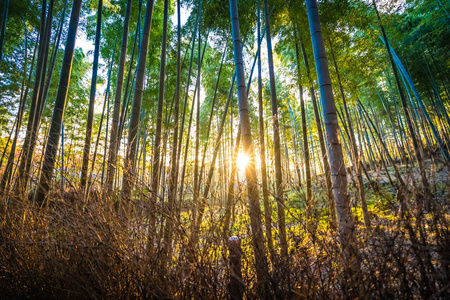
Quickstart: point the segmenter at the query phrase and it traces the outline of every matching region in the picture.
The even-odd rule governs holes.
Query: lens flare
[[[237,168],[238,168],[240,172],[245,172],[245,170],[248,164],[250,159],[248,155],[242,152],[239,152],[237,159]]]

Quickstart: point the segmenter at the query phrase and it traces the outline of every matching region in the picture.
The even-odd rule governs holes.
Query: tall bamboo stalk
[[[357,263],[358,252],[354,230],[354,223],[349,201],[346,172],[341,145],[339,139],[339,127],[336,113],[336,109],[328,66],[317,4],[316,0],[306,0],[307,11],[315,60],[317,74],[321,97],[325,127],[327,133],[328,151],[331,172],[333,179],[333,188],[334,196],[338,218],[340,241],[346,263],[349,271],[353,274],[359,270]]]
[[[157,110],[156,125],[155,139],[153,147],[152,173],[151,186],[152,193],[151,198],[150,225],[150,229],[154,229],[155,215],[156,215],[154,209],[156,204],[158,192],[158,184],[160,177],[160,155],[162,123],[162,118],[164,102],[164,94],[165,72],[167,42],[168,4],[169,5],[168,0],[164,0],[164,13],[163,28],[161,52],[159,85],[158,100]],[[154,234],[149,231],[149,238]],[[161,196],[164,197],[164,192]]]
[[[114,102],[110,143],[109,150],[109,155],[107,173],[107,179],[106,183],[107,193],[111,194],[113,187],[113,180],[117,167],[116,167],[118,147],[120,141],[119,130],[119,120],[120,108],[123,85],[124,72],[125,68],[126,54],[128,39],[129,23],[131,12],[132,0],[127,0],[126,10],[122,38],[121,51],[117,76],[116,90]],[[134,58],[134,53],[136,42],[136,35],[132,53],[132,57]],[[141,1],[140,0],[138,22],[140,22]],[[131,60],[129,74],[128,72],[128,77],[130,76],[133,60]]]
[[[363,212],[364,222],[369,229],[371,225],[370,218],[364,189],[364,185],[361,172],[361,163],[357,146],[353,127],[349,112],[347,103],[342,84],[339,71],[330,37],[328,39],[335,69],[339,86],[341,98],[342,99],[345,113],[345,117],[348,125],[350,136],[351,151],[352,153],[356,174],[357,180],[357,185],[356,185],[359,195]]]
[[[0,185],[0,194],[4,193],[6,187],[8,186],[12,176],[13,167],[16,151],[16,147],[23,116],[25,109],[26,100],[28,95],[29,88],[31,84],[31,79],[33,71],[34,64],[36,56],[36,52],[38,48],[38,43],[37,39],[34,48],[33,55],[30,66],[26,87],[21,96],[19,108],[18,112],[18,116],[15,128],[15,133],[9,155],[7,164],[4,171]],[[28,47],[28,43],[27,28],[24,20],[24,26],[25,36],[24,40],[25,44],[25,55],[24,69],[22,89],[23,89],[23,85],[26,78],[27,68]]]
[[[37,130],[39,129],[40,119],[40,114],[42,101],[41,100],[43,84],[46,72],[46,66],[48,51],[49,37],[50,33],[51,15],[53,4],[52,0],[47,18],[46,15],[47,0],[43,0],[42,7],[40,30],[39,47],[38,58],[36,70],[36,75],[30,109],[26,133],[22,149],[22,155],[19,166],[18,176],[15,189],[17,194],[23,194],[27,188],[28,180],[37,137]]]
[[[262,77],[261,54],[261,47],[260,42],[262,38],[261,35],[261,13],[260,0],[257,0],[257,33],[258,43],[257,47],[258,55],[258,91],[259,135],[260,152],[262,189],[263,193],[264,213],[266,232],[266,236],[267,238],[269,251],[272,258],[274,255],[274,249],[272,233],[272,210],[269,201],[269,194],[267,178],[266,155],[266,149],[264,135],[265,130],[264,127],[264,111],[262,95]],[[235,168],[232,167],[232,173],[230,179],[230,186],[234,179]],[[234,159],[231,164],[235,164]],[[230,187],[228,192],[230,196]],[[237,153],[233,154],[237,156]]]
[[[280,150],[281,150],[279,120],[277,98],[275,77],[273,61],[272,44],[270,26],[270,16],[268,6],[268,0],[264,0],[265,23],[269,71],[270,86],[272,115],[272,119],[274,150],[275,164],[276,186],[276,190],[275,199],[277,204],[278,218],[278,227],[281,250],[282,257],[287,257],[288,249],[286,235],[285,214],[284,193],[284,189],[282,175],[281,155]]]
[[[97,17],[97,22],[93,63],[91,84],[90,93],[87,122],[86,129],[84,150],[83,153],[83,157],[80,184],[83,189],[86,185],[87,179],[87,175],[89,160],[91,144],[93,124],[94,114],[95,98],[96,94],[97,76],[99,60],[100,41],[101,35],[101,26],[102,14],[103,0],[98,0]]]
[[[131,200],[132,190],[134,184],[135,160],[136,155],[137,133],[139,127],[143,88],[150,35],[150,30],[152,21],[154,2],[154,0],[147,0],[146,10],[140,47],[139,54],[134,93],[131,116],[129,128],[127,148],[123,174],[124,176],[122,184],[122,200]],[[152,205],[151,209],[153,212],[154,208]]]
[[[296,59],[299,94],[301,111],[302,123],[303,147],[303,157],[305,164],[306,190],[306,203],[307,205],[306,220],[308,220],[312,212],[310,211],[312,199],[312,189],[310,159],[309,153],[307,124],[306,116],[305,103],[303,95],[303,89],[302,85],[301,80],[302,75],[300,69],[300,57],[298,44],[297,40],[299,31],[299,27],[297,18],[296,14],[292,14],[294,15],[293,19],[295,42]],[[303,52],[305,65],[309,64],[308,63],[306,57],[306,53]],[[290,3],[291,8],[293,8],[293,0],[291,0]],[[309,76],[309,65],[308,67],[308,78]]]
[[[199,161],[200,139],[199,135],[200,131],[200,113],[201,75],[201,58],[199,54],[198,57],[197,80],[197,91],[196,114],[196,119],[195,142],[194,167],[194,187],[193,192],[194,206],[194,210],[198,209],[196,206],[199,201],[200,182],[199,165]],[[202,4],[202,0],[199,0],[198,9],[198,53],[200,53],[201,45],[201,24],[202,18],[201,12]],[[196,214],[196,212],[193,213]]]
[[[252,139],[246,89],[245,90],[244,68],[238,16],[237,5],[237,0],[230,0],[230,11],[234,53],[237,78],[237,83],[242,137],[244,152],[249,158],[249,162],[246,167],[246,172],[248,195],[250,216],[251,222],[257,279],[260,294],[258,298],[265,299],[270,298],[269,276],[262,229],[260,204],[259,203],[259,196],[255,166],[255,156]],[[266,16],[269,16],[267,11]]]
[[[3,48],[7,21],[9,4],[9,0],[5,0],[4,5],[3,13],[2,18],[2,22],[0,32],[0,61],[2,60]]]
[[[174,222],[171,222],[171,219],[174,215],[176,195],[178,179],[178,166],[177,155],[178,135],[179,103],[180,95],[181,73],[181,11],[180,0],[177,0],[177,66],[177,70],[176,87],[174,100],[175,102],[174,121],[172,150],[171,161],[171,170],[169,184],[168,210],[171,215],[167,220],[164,238],[165,242],[170,250],[171,249],[173,226]]]
[[[52,176],[61,132],[62,121],[63,119],[72,66],[75,43],[82,0],[74,0],[72,10],[69,26],[67,39],[59,83],[53,114],[51,125],[44,157],[43,167],[36,196],[36,202],[39,204],[43,204],[49,191]]]
[[[333,192],[331,175],[330,170],[330,164],[329,164],[326,150],[325,141],[319,114],[316,97],[316,93],[313,81],[311,77],[311,73],[307,55],[300,30],[297,32],[299,37],[302,54],[306,69],[309,87],[309,91],[313,108],[316,124],[321,152],[321,161],[322,161],[325,173],[325,179],[326,187],[327,191],[328,203],[330,210],[330,228],[337,228],[337,220],[335,202]],[[311,138],[311,145],[313,153],[314,170],[315,176],[317,176],[315,156],[314,153],[314,147]]]
[[[401,87],[400,81],[396,67],[393,58],[387,37],[382,23],[381,18],[376,5],[375,0],[372,1],[374,8],[375,9],[387,50],[390,62],[394,75],[397,87],[399,92],[405,115],[413,146],[421,177],[422,183],[426,197],[428,197],[431,193],[429,188],[429,184],[427,179],[422,156],[420,151],[419,146],[413,125],[404,93]]]
[[[94,149],[89,176],[87,180],[87,185],[85,188],[85,193],[86,197],[88,199],[90,190],[92,186],[92,181],[95,168],[96,158],[102,130],[105,111],[109,105],[110,90],[111,82],[111,76],[114,59],[115,51],[117,43],[117,37],[115,40],[114,49],[110,60],[108,73],[107,86],[105,93],[105,96],[101,115],[99,127],[95,144]]]

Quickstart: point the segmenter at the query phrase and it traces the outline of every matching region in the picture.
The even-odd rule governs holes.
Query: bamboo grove
[[[275,299],[348,298],[447,298],[450,294],[449,168],[450,164],[450,2],[446,0],[307,0],[303,1],[243,0],[215,1],[205,0],[2,0],[1,4],[0,61],[0,198],[0,291],[8,298],[22,297],[115,298]]]

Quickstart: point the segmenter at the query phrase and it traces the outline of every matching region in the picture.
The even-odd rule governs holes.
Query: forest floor
[[[27,200],[5,196],[0,203],[0,298],[10,299],[23,298],[93,298],[128,298],[224,299],[229,297],[229,262],[222,252],[223,237],[220,222],[213,222],[203,228],[201,248],[190,248],[184,229],[177,231],[172,258],[168,258],[166,249],[159,244],[150,252],[147,246],[148,231],[134,224],[146,213],[137,208],[117,211],[111,201],[95,195],[86,203],[76,190],[66,192],[62,199],[59,192],[54,192],[51,205],[47,207],[38,207]],[[402,177],[409,187],[407,192],[398,194],[383,171],[372,171],[368,173],[374,182],[377,190],[365,179],[366,194],[371,215],[371,228],[364,226],[361,208],[357,200],[352,196],[353,210],[357,220],[356,233],[359,252],[356,271],[345,264],[341,254],[337,232],[329,228],[327,213],[318,213],[314,229],[308,228],[299,215],[287,218],[290,248],[288,258],[277,255],[278,243],[275,244],[275,254],[268,256],[270,281],[273,297],[279,299],[310,299],[375,298],[400,299],[414,298],[429,299],[448,299],[450,295],[450,229],[449,174],[446,168],[426,161],[432,195],[424,198],[417,170],[401,166]],[[242,238],[242,287],[246,299],[258,298],[251,238]],[[286,214],[302,214],[302,207],[298,208]],[[292,192],[288,202],[299,201]],[[389,169],[391,178],[395,178],[393,170]],[[274,227],[274,238],[279,238]],[[425,201],[427,205],[417,205]],[[351,195],[355,191],[350,187]]]

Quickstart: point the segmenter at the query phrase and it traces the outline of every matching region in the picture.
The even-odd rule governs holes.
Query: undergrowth
[[[112,200],[94,193],[86,202],[79,190],[70,190],[63,194],[54,191],[47,206],[39,207],[28,200],[11,196],[4,197],[0,204],[0,298],[91,299],[153,298],[172,299],[228,299],[229,262],[223,254],[222,219],[211,212],[207,219],[208,225],[203,227],[199,247],[191,247],[188,242],[189,222],[185,220],[178,224],[171,259],[167,254],[167,250],[157,237],[161,236],[160,227],[154,232],[148,232],[146,202],[136,203],[126,210],[117,209]],[[369,202],[372,218],[372,228],[364,227],[359,206],[354,211],[358,221],[356,228],[359,252],[358,272],[350,274],[343,262],[337,233],[329,228],[326,221],[318,220],[313,232],[309,232],[302,219],[288,228],[290,248],[289,257],[270,256],[270,282],[273,298],[282,299],[296,298],[301,299],[381,298],[392,299],[450,299],[450,247],[449,204],[447,190],[443,188],[430,199],[430,210],[418,209],[416,204],[423,195],[416,189],[397,197],[404,197],[406,208],[400,209],[400,200],[394,196],[384,197],[383,193],[370,195]],[[242,283],[245,299],[258,298],[250,235],[242,234]],[[147,241],[150,235],[156,241],[153,249],[149,250]]]

